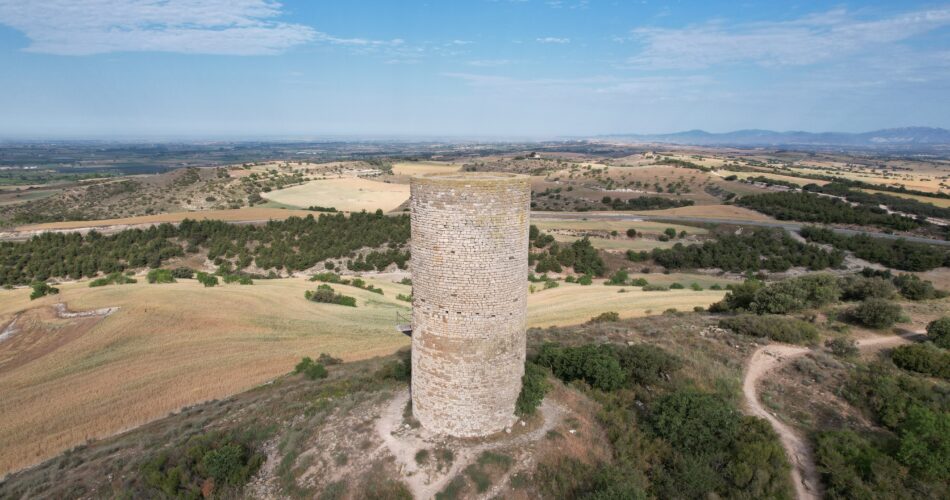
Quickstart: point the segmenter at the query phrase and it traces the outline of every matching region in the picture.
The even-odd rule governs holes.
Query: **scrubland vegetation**
[[[282,221],[272,221],[264,226],[236,225],[218,221],[200,221],[186,220],[177,226],[164,224],[146,229],[132,229],[108,236],[93,231],[85,235],[74,233],[45,233],[22,243],[0,242],[0,284],[25,284],[35,280],[44,281],[51,278],[69,278],[76,279],[146,267],[157,268],[170,259],[207,250],[207,259],[218,265],[227,262],[238,271],[253,265],[263,271],[295,271],[307,269],[326,259],[343,259],[352,270],[384,269],[391,264],[404,267],[409,255],[402,249],[409,237],[409,218],[405,215],[389,217],[380,214],[355,213],[349,216],[321,214],[317,217],[293,218]],[[357,253],[362,249],[388,248]]]

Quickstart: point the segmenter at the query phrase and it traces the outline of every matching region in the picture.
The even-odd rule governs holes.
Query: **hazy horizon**
[[[166,1],[0,1],[0,107],[0,137],[9,140],[160,140],[364,139],[553,140],[617,134],[662,134],[698,129],[718,133],[747,129],[856,133],[912,126],[950,128],[950,3],[850,1],[829,6],[826,2],[674,2],[609,3],[596,0],[477,0],[449,3],[359,1],[340,3],[258,0]]]

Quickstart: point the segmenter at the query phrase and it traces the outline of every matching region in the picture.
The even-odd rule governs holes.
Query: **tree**
[[[878,329],[890,327],[899,320],[902,312],[900,305],[883,299],[875,298],[871,298],[866,300],[850,311],[850,316],[856,321],[865,326]]]
[[[627,229],[626,233],[627,237],[632,238],[636,237],[637,235],[637,231],[633,228],[629,228],[631,229]]]
[[[942,348],[950,349],[950,317],[945,316],[929,323],[926,329],[928,335],[934,344]]]

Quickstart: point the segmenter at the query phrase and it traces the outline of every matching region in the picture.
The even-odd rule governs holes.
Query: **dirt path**
[[[794,359],[810,352],[811,348],[782,344],[774,344],[758,348],[749,359],[743,381],[743,396],[749,413],[767,420],[779,436],[792,466],[791,473],[798,500],[820,499],[820,483],[811,447],[802,435],[790,426],[782,422],[762,405],[758,393],[758,382],[765,374]],[[908,332],[901,335],[884,336],[861,339],[856,342],[861,352],[877,350],[904,343],[909,343],[913,337],[919,336],[921,332]]]
[[[444,440],[444,436],[430,435],[424,429],[410,433],[398,432],[404,424],[403,412],[409,400],[409,393],[407,389],[399,393],[388,403],[376,423],[376,430],[384,445],[394,457],[401,470],[404,480],[416,499],[432,499],[458,474],[477,459],[482,452],[495,449],[515,447],[539,440],[560,423],[564,413],[562,408],[550,398],[545,398],[539,410],[543,418],[543,423],[537,428],[510,438],[498,439],[469,446],[452,446],[455,457],[449,470],[434,473],[421,469],[415,460],[416,452],[423,449],[430,449],[436,441]]]

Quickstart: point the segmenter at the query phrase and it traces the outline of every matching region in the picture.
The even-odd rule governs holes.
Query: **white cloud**
[[[339,38],[318,32],[308,26],[275,20],[282,14],[281,3],[269,0],[0,0],[0,22],[23,32],[31,41],[27,51],[63,55],[85,55],[127,51],[149,51],[233,55],[258,55],[275,54],[304,43],[315,41],[344,45],[366,45],[389,42]]]
[[[552,44],[566,44],[571,42],[570,38],[548,37],[543,37],[542,38],[538,38],[535,40],[539,43]]]
[[[843,8],[790,21],[730,25],[721,21],[678,29],[656,28],[641,28],[632,31],[633,38],[645,46],[641,52],[628,60],[630,64],[654,69],[697,68],[746,63],[767,67],[809,65],[859,53],[883,49],[902,41],[950,25],[950,8],[912,12],[877,20],[857,20]]]

